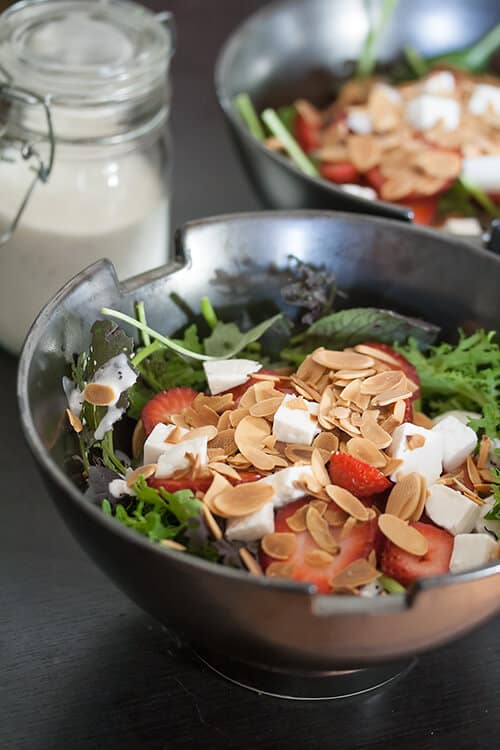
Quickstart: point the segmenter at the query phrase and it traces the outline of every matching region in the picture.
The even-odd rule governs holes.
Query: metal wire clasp
[[[34,174],[34,178],[30,183],[19,208],[9,228],[0,234],[0,246],[5,244],[12,236],[28,203],[38,181],[44,183],[48,181],[53,166],[55,154],[55,140],[52,122],[49,97],[42,97],[28,90],[14,85],[11,77],[0,65],[0,160],[10,162],[16,162],[12,155],[13,150],[19,153],[23,161],[30,162],[29,168]],[[46,121],[47,132],[36,141],[26,140],[14,132],[8,133],[8,121],[10,110],[13,104],[19,104],[31,107],[41,107]],[[37,147],[37,142],[48,142],[49,147],[47,164],[45,163]]]

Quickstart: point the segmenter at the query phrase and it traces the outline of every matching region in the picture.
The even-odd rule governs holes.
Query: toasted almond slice
[[[409,398],[413,395],[413,390],[409,387],[407,382],[403,382],[402,385],[385,391],[373,397],[371,402],[373,406],[386,406],[395,403],[395,402]],[[406,377],[404,380],[407,381]]]
[[[190,426],[187,423],[183,415],[171,415],[168,419],[169,423],[184,429],[189,429]]]
[[[271,500],[275,493],[274,488],[269,484],[257,482],[249,482],[225,489],[219,494],[214,497],[213,502],[217,514],[221,514],[231,518],[244,516],[259,510]]]
[[[401,519],[385,512],[378,517],[378,525],[383,534],[393,543],[400,548],[411,554],[421,557],[427,553],[428,549],[428,541],[424,535]]]
[[[392,436],[388,433],[378,424],[375,411],[369,410],[363,413],[360,430],[362,437],[363,437],[371,441],[377,448],[381,450],[388,447],[392,442]]]
[[[209,530],[215,539],[218,540],[222,539],[223,535],[222,531],[220,527],[214,517],[212,513],[208,504],[204,503],[202,507],[202,511],[205,519],[206,524]]]
[[[338,419],[338,427],[351,436],[360,436],[360,429],[354,425],[350,419]]]
[[[184,550],[185,552],[187,548],[183,545],[173,540],[169,539],[163,539],[160,543],[164,546],[170,549],[183,552]]]
[[[214,505],[214,498],[226,490],[232,488],[232,486],[228,480],[222,475],[217,473],[213,477],[212,483],[207,491],[204,495],[203,502],[209,507],[212,512],[217,512]],[[218,513],[218,515],[222,515],[222,517],[226,517],[225,514]]]
[[[365,172],[378,165],[382,157],[382,151],[376,138],[370,135],[349,135],[347,142],[347,146],[349,159],[360,172]]]
[[[290,516],[286,520],[288,527],[293,531],[299,533],[304,531],[307,529],[306,520],[306,515],[309,505],[306,503],[299,508]]]
[[[203,406],[207,406],[212,410],[220,414],[227,410],[232,408],[234,401],[233,393],[228,393],[212,396],[208,396],[200,392],[195,398],[193,404],[195,409],[197,410]]]
[[[362,382],[359,378],[354,380],[350,381],[348,385],[344,387],[340,394],[340,398],[344,401],[348,403],[358,400],[361,394],[361,386]]]
[[[174,429],[169,432],[164,440],[165,444],[177,444],[181,439],[183,435],[181,428],[176,426]],[[203,429],[205,428],[200,428]]]
[[[251,575],[258,576],[262,576],[263,572],[260,566],[254,557],[250,553],[245,547],[240,547],[239,554],[248,571]]]
[[[487,469],[486,468],[488,464],[491,447],[491,439],[487,436],[483,435],[480,445],[479,453],[477,461],[477,466],[479,470]]]
[[[305,99],[297,99],[294,103],[295,108],[306,122],[314,127],[318,128],[322,125],[323,119],[321,112],[310,102]]]
[[[334,553],[338,550],[338,546],[331,533],[327,522],[313,506],[309,505],[306,514],[306,521],[307,529],[318,546],[327,552]]]
[[[134,470],[127,475],[126,480],[127,487],[131,488],[135,483],[140,475],[145,479],[147,479],[155,474],[157,467],[157,463],[151,463],[139,467]]]
[[[337,351],[320,348],[312,352],[312,357],[315,362],[327,368],[334,370],[340,370],[344,369],[355,370],[366,370],[373,367],[374,363],[372,358],[355,352]]]
[[[349,516],[343,511],[330,505],[326,510],[323,517],[331,527],[342,527],[345,523]]]
[[[492,483],[496,482],[495,481],[495,476],[491,470],[486,468],[487,469],[480,469],[480,475],[483,482]]]
[[[257,402],[255,390],[255,386],[250,386],[244,393],[241,397],[239,401],[238,407],[241,408],[248,409]]]
[[[280,562],[277,561],[269,563],[271,564],[266,568],[265,575],[269,577],[281,577],[286,578],[290,577],[293,571],[293,564],[285,562]]]
[[[361,383],[360,387],[362,393],[372,395],[377,395],[394,388],[404,382],[405,376],[403,372],[395,370],[387,370],[368,378]]]
[[[413,415],[413,423],[418,426],[428,429],[432,429],[434,427],[434,423],[432,419],[431,419],[426,415],[421,412],[415,411]]]
[[[426,501],[429,494],[427,487],[427,483],[425,479],[421,474],[416,474],[420,482],[420,491],[418,503],[415,510],[408,521],[413,522],[419,521],[424,511]]]
[[[236,480],[236,481],[240,481],[241,477],[235,468],[224,462],[219,462],[215,461],[208,464],[208,469],[213,472],[227,476]]]
[[[399,369],[401,364],[398,360],[389,354],[382,350],[363,344],[354,346],[354,350],[358,353],[368,357],[372,359],[379,360],[387,363]]]
[[[216,449],[220,449],[224,451],[225,455],[229,456],[236,453],[237,447],[235,441],[235,429],[227,429],[219,432],[216,437],[209,441],[209,448]]]
[[[388,458],[377,448],[373,442],[365,438],[359,437],[353,437],[347,443],[347,452],[352,456],[376,468],[380,468],[385,467]]]
[[[482,496],[487,496],[491,494],[492,492],[492,485],[489,483],[479,483],[474,485],[474,492],[479,495]]]
[[[274,415],[284,398],[284,394],[280,397],[275,397],[262,400],[251,406],[249,410],[250,415],[256,417],[270,417]]]
[[[349,516],[345,522],[341,530],[340,535],[341,540],[349,536],[352,531],[358,523],[356,519],[352,516]]]
[[[294,463],[310,464],[313,447],[308,445],[296,444],[287,444],[284,449],[284,454],[288,460]]]
[[[195,438],[202,437],[206,436],[208,441],[212,441],[216,437],[218,433],[217,427],[213,425],[207,425],[191,429],[187,434],[181,435],[177,442],[181,442]]]
[[[367,378],[375,374],[377,370],[371,368],[367,370],[339,370],[334,373],[336,380],[355,380],[363,378]]]
[[[71,426],[76,433],[80,433],[83,429],[83,425],[79,417],[74,414],[68,407],[66,413],[68,420]]]
[[[332,409],[331,414],[334,417],[338,419],[348,419],[351,414],[350,408],[342,406],[337,406]]]
[[[110,386],[98,383],[89,383],[83,391],[83,398],[89,403],[96,406],[108,406],[116,400],[117,395],[115,389]]]
[[[142,453],[146,437],[143,425],[141,418],[136,424],[133,431],[132,438],[132,454],[133,458],[138,458]]]
[[[321,394],[312,386],[308,383],[296,377],[297,376],[291,376],[291,382],[295,389],[298,394],[307,400],[311,400],[315,401],[319,403],[321,399]],[[286,402],[289,403],[294,403],[292,402]]]
[[[315,508],[320,514],[323,517],[330,503],[322,500],[316,499],[309,502],[310,506]]]
[[[317,448],[313,449],[311,457],[311,463],[312,469],[314,476],[317,480],[321,486],[325,486],[329,484],[331,480],[327,471],[325,467],[325,463],[323,460],[323,456]]]
[[[368,509],[362,504],[360,500],[347,490],[336,485],[329,484],[326,488],[327,495],[335,502],[337,506],[356,519],[360,521],[368,521]]]
[[[266,534],[261,541],[261,546],[264,552],[269,555],[269,556],[279,560],[288,560],[294,553],[296,549],[296,534],[289,532],[273,532],[275,533]]]
[[[415,434],[410,436],[406,436],[406,440],[407,446],[411,451],[415,450],[424,446],[426,442],[425,436],[419,434]]]
[[[233,456],[228,457],[227,461],[231,465],[235,466],[239,470],[246,470],[251,467],[251,463],[243,456],[238,453]]]
[[[231,428],[232,427],[230,419],[232,413],[231,409],[222,413],[219,418],[217,425],[217,430],[220,432]]]
[[[462,159],[460,155],[449,150],[426,149],[417,153],[413,164],[418,168],[422,170],[431,177],[437,178],[441,180],[452,180],[459,176],[462,168]]]
[[[478,470],[474,462],[473,458],[469,455],[467,458],[466,465],[467,472],[470,482],[474,485],[481,484],[482,481]]]
[[[300,380],[314,384],[319,381],[325,372],[325,368],[315,362],[309,354],[297,369],[296,375]]]
[[[483,505],[484,501],[476,494],[469,489],[463,482],[458,479],[458,477],[453,477],[453,484],[460,489],[461,493],[474,502],[478,505]]]
[[[421,495],[421,476],[416,473],[410,473],[405,476],[395,484],[390,493],[387,502],[385,512],[398,517],[405,521],[410,519],[417,509]]]
[[[313,440],[312,447],[314,449],[318,449],[326,452],[330,454],[330,455],[338,450],[339,441],[336,435],[330,432],[322,432]]]
[[[334,559],[333,555],[326,551],[322,549],[317,549],[306,553],[305,558],[305,562],[312,567],[325,567],[329,565]]]
[[[376,550],[372,549],[368,556],[367,561],[368,559],[369,564],[373,566],[375,568],[377,565],[377,557]]]
[[[370,583],[380,577],[381,573],[365,559],[359,559],[352,562],[332,579],[329,582],[333,589],[356,588]]]
[[[298,398],[288,400],[285,404],[285,408],[295,410],[306,411],[307,413],[308,409],[306,402],[303,397],[296,397]]]
[[[385,476],[389,476],[393,474],[403,463],[401,459],[389,458],[385,467],[380,469]]]

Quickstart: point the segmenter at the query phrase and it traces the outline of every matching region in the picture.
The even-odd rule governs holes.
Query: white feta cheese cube
[[[273,503],[269,502],[256,512],[240,517],[232,519],[228,519],[225,534],[227,539],[233,541],[250,542],[260,540],[264,535],[273,533],[275,528]]]
[[[132,496],[135,494],[131,487],[129,488],[125,479],[114,479],[109,483],[108,488],[110,495],[115,498],[118,498],[124,495],[128,495]]]
[[[495,553],[496,543],[489,534],[472,534],[460,534],[455,537],[454,542],[453,550],[450,563],[450,572],[455,573],[472,569],[484,565],[490,561]]]
[[[369,200],[377,200],[377,195],[376,191],[372,188],[366,186],[362,186],[355,184],[344,183],[340,186],[343,191],[353,195],[359,197]]]
[[[302,398],[287,394],[280,405],[274,416],[273,425],[273,435],[275,435],[278,441],[311,445],[314,437],[320,433],[321,429],[318,424],[317,417],[319,406],[317,403],[308,401]],[[293,407],[300,404],[305,405],[307,408],[295,408]]]
[[[453,471],[459,467],[466,459],[469,454],[474,450],[477,444],[477,435],[471,428],[463,424],[460,420],[453,416],[448,416],[437,423],[431,431],[440,433],[443,438],[443,466],[446,471]]]
[[[426,513],[435,524],[447,530],[453,535],[467,533],[473,530],[478,518],[480,507],[459,492],[444,485],[437,484],[429,487],[429,495],[425,504]]]
[[[493,111],[500,115],[500,87],[487,84],[477,84],[474,88],[469,100],[468,108],[471,113],[475,115],[481,115],[487,112],[490,107],[493,108]]]
[[[469,411],[461,410],[450,410],[440,415],[432,420],[437,424],[438,424],[450,416],[454,417],[459,420],[462,424],[467,425],[471,419],[478,419],[482,416],[478,413]]]
[[[476,218],[470,217],[465,217],[463,218],[448,218],[445,222],[442,227],[444,230],[453,234],[464,236],[477,236],[482,234],[482,228],[480,223]]]
[[[413,472],[421,474],[425,479],[428,486],[433,485],[442,473],[443,438],[440,433],[409,423],[403,423],[394,430],[390,452],[392,457],[401,460],[402,464],[394,471],[390,478],[393,482],[397,482],[399,478]],[[422,437],[426,440],[421,447],[411,448],[408,441],[414,434]]]
[[[275,494],[272,501],[275,508],[279,508],[301,498],[308,493],[301,487],[297,487],[296,483],[300,482],[302,477],[306,475],[314,477],[311,465],[306,465],[302,466],[293,466],[278,471],[258,481],[270,485],[275,489]]]
[[[366,110],[358,108],[350,108],[347,115],[347,120],[346,120],[349,130],[357,134],[370,134],[372,131],[372,124],[370,116]]]
[[[475,526],[475,530],[479,533],[489,533],[494,534],[497,539],[500,539],[500,521],[487,519],[485,517],[492,509],[496,503],[494,496],[491,496],[485,499],[484,505],[480,506],[477,520]]]
[[[430,75],[423,83],[422,90],[429,94],[441,95],[452,94],[455,90],[455,76],[449,71],[440,71]]]
[[[171,432],[175,430],[177,426],[158,423],[149,435],[144,444],[144,453],[143,460],[144,464],[157,463],[161,454],[169,450],[172,444],[167,443],[166,441]],[[189,431],[183,428],[179,428],[181,435],[185,434]]]
[[[178,471],[188,468],[189,464],[187,454],[191,454],[194,457],[198,457],[201,467],[207,463],[207,446],[208,440],[206,435],[182,441],[168,446],[166,451],[159,456],[155,476],[159,478],[168,477]]]
[[[382,94],[394,104],[398,104],[402,102],[402,97],[398,90],[392,86],[386,83],[380,82],[376,82],[373,88],[374,92]]]
[[[461,177],[487,193],[491,193],[500,191],[500,155],[480,155],[482,156],[467,157],[463,159]]]
[[[262,365],[256,361],[245,359],[232,359],[224,360],[205,361],[203,365],[211,395],[215,395],[244,383],[248,380],[249,375],[256,372],[261,369]]]
[[[422,132],[436,126],[441,120],[446,130],[455,130],[459,126],[460,120],[460,108],[459,104],[456,100],[437,96],[430,94],[422,94],[408,101],[406,108],[406,119],[409,125]]]

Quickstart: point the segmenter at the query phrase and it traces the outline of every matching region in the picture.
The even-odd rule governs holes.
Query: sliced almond
[[[481,440],[479,452],[477,462],[477,466],[479,470],[486,469],[489,459],[491,448],[491,440],[488,436],[484,435]]]
[[[478,485],[482,483],[481,477],[472,457],[470,454],[467,458],[466,464],[467,474],[471,483],[474,485]]]
[[[230,518],[235,517],[240,517],[258,511],[271,500],[275,493],[274,489],[270,484],[258,482],[249,482],[225,489],[219,494],[214,497],[213,504],[215,507],[215,512]]]
[[[340,535],[341,540],[349,536],[357,524],[357,520],[353,516],[349,516],[345,522],[341,530]]]
[[[167,444],[177,444],[181,439],[183,435],[183,432],[179,426],[175,426],[167,435],[163,441]],[[203,427],[199,429],[204,429]]]
[[[383,449],[388,447],[392,442],[392,436],[388,433],[378,424],[377,419],[376,412],[369,410],[363,413],[360,431],[362,436],[373,443],[378,449]]]
[[[68,407],[66,413],[68,420],[71,426],[76,433],[80,433],[83,429],[83,425],[79,417],[74,414]]]
[[[377,395],[400,385],[404,380],[405,376],[401,371],[393,370],[387,370],[368,378],[362,382],[360,387],[362,393],[372,395]]]
[[[235,441],[235,429],[227,429],[218,432],[217,436],[212,439],[209,443],[209,448],[216,449],[221,449],[225,455],[230,456],[236,452],[237,448]]]
[[[380,189],[380,194],[383,199],[390,202],[400,200],[415,190],[415,185],[417,181],[417,175],[409,170],[400,169],[395,176],[390,177],[383,182]]]
[[[146,437],[143,424],[141,418],[136,424],[133,431],[132,438],[132,454],[133,458],[138,458],[142,453]]]
[[[115,402],[117,395],[115,389],[107,385],[96,383],[89,383],[83,391],[83,396],[84,400],[93,405],[98,406],[108,406]]]
[[[334,556],[328,552],[322,549],[317,549],[309,552],[305,554],[305,560],[306,564],[312,567],[325,567],[332,563],[334,559]]]
[[[256,417],[269,417],[273,416],[283,401],[284,396],[264,399],[251,406],[249,410],[250,415]]]
[[[326,452],[330,454],[330,455],[338,450],[339,441],[337,436],[330,432],[323,431],[313,440],[312,447],[314,449],[318,449]]]
[[[418,153],[414,160],[414,165],[430,176],[442,180],[454,180],[459,176],[462,168],[462,159],[460,155],[450,150],[426,149]]]
[[[239,549],[239,554],[248,571],[251,575],[258,576],[262,576],[263,572],[260,566],[254,557],[250,553],[246,548],[243,547]]]
[[[308,531],[318,546],[323,550],[330,553],[336,553],[338,546],[331,533],[327,522],[321,515],[316,508],[309,505],[306,514],[306,523]]]
[[[323,119],[321,112],[310,102],[305,99],[297,99],[294,103],[295,108],[306,122],[316,128],[318,128],[322,125]]]
[[[274,561],[269,564],[266,569],[265,575],[269,577],[281,577],[286,578],[290,577],[293,571],[293,566],[291,563]]]
[[[229,477],[237,481],[241,481],[241,476],[235,468],[224,462],[213,461],[208,464],[208,469],[213,472]]]
[[[372,398],[372,406],[386,406],[395,403],[395,402],[409,398],[413,395],[413,390],[408,384],[407,379],[404,377],[401,385],[395,387],[387,390],[377,395]]]
[[[313,447],[308,445],[296,444],[288,444],[284,449],[284,453],[287,459],[293,463],[297,463],[310,464]]]
[[[296,376],[304,382],[308,382],[314,385],[318,382],[325,373],[325,368],[315,362],[309,354],[296,371]]]
[[[282,560],[288,560],[294,553],[296,549],[297,534],[285,532],[273,532],[275,533],[266,534],[261,541],[261,547],[266,554],[275,559]]]
[[[401,364],[397,359],[384,351],[364,344],[361,344],[354,347],[354,350],[359,353],[372,359],[378,360],[385,362],[398,369],[400,368]]]
[[[335,379],[342,380],[356,380],[362,378],[368,378],[376,373],[375,369],[372,368],[367,370],[340,370],[335,372]]]
[[[407,434],[406,439],[407,446],[411,452],[412,451],[421,448],[425,445],[426,441],[426,437],[420,434],[414,434],[409,436]]]
[[[426,537],[413,527],[409,526],[406,522],[399,518],[387,513],[379,515],[378,521],[378,525],[383,534],[393,543],[401,549],[411,554],[421,557],[427,553],[428,549],[428,541]]]
[[[389,476],[393,474],[403,463],[401,459],[389,458],[385,467],[381,471],[385,476]]]
[[[173,540],[167,539],[163,539],[160,543],[164,546],[170,549],[183,552],[187,549],[184,545]]]
[[[329,505],[329,503],[325,501],[317,499],[310,501],[309,505],[317,510],[320,514],[323,517]]]
[[[417,509],[421,495],[421,476],[416,473],[410,473],[397,482],[391,491],[388,498],[385,511],[387,513],[398,517],[405,521],[410,519]]]
[[[209,530],[215,539],[220,540],[223,536],[222,531],[220,527],[214,517],[207,503],[203,503],[202,510],[205,520],[206,524]]]
[[[209,507],[212,512],[217,512],[214,505],[214,498],[219,495],[224,491],[231,488],[232,486],[226,478],[220,474],[215,474],[209,488],[203,497],[203,502]],[[225,517],[224,514],[219,513],[217,514]]]
[[[365,585],[374,581],[382,574],[365,559],[359,559],[352,562],[332,579],[329,581],[332,589],[355,588]]]
[[[352,456],[376,468],[383,468],[387,463],[387,457],[377,448],[373,442],[365,438],[359,437],[353,437],[347,443],[347,452]]]
[[[222,413],[219,418],[217,425],[217,430],[220,432],[231,428],[232,426],[230,418],[232,412],[229,410]]]
[[[369,516],[367,507],[362,504],[360,500],[347,490],[341,487],[330,484],[326,488],[326,493],[336,504],[339,508],[358,520],[361,521],[367,521]]]
[[[303,397],[296,397],[298,398],[291,399],[285,402],[285,408],[293,410],[308,411],[307,404]]]
[[[157,463],[151,463],[139,467],[134,470],[127,475],[126,480],[127,487],[132,488],[136,482],[140,475],[145,479],[147,479],[155,474],[157,467]]]
[[[352,135],[348,137],[347,146],[349,158],[359,172],[365,172],[378,165],[382,157],[382,151],[376,138],[370,135]]]
[[[195,438],[202,437],[207,437],[207,441],[212,441],[216,437],[218,433],[217,427],[213,425],[206,425],[189,430],[189,432],[183,435],[182,434],[178,440],[174,442],[181,442]]]
[[[330,526],[338,528],[344,526],[348,516],[345,512],[337,508],[333,507],[327,507],[323,517],[327,522]]]
[[[315,362],[329,369],[336,370],[348,369],[365,370],[373,367],[374,362],[372,358],[355,352],[338,351],[328,350],[323,348],[319,348],[312,353],[312,357]]]
[[[421,412],[415,411],[413,415],[413,423],[418,426],[427,429],[431,429],[435,426],[433,420],[426,415]]]
[[[299,533],[304,531],[307,529],[306,520],[306,515],[309,505],[305,504],[299,508],[290,516],[286,520],[288,527],[293,531]]]
[[[311,460],[311,464],[313,473],[315,477],[321,486],[325,486],[330,484],[330,478],[328,473],[325,467],[325,463],[322,455],[317,448],[312,451]]]

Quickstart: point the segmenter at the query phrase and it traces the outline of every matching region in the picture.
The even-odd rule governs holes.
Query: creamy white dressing
[[[74,415],[79,417],[80,416],[84,399],[83,394],[74,384],[70,378],[63,376],[62,383],[67,400],[69,408]]]

